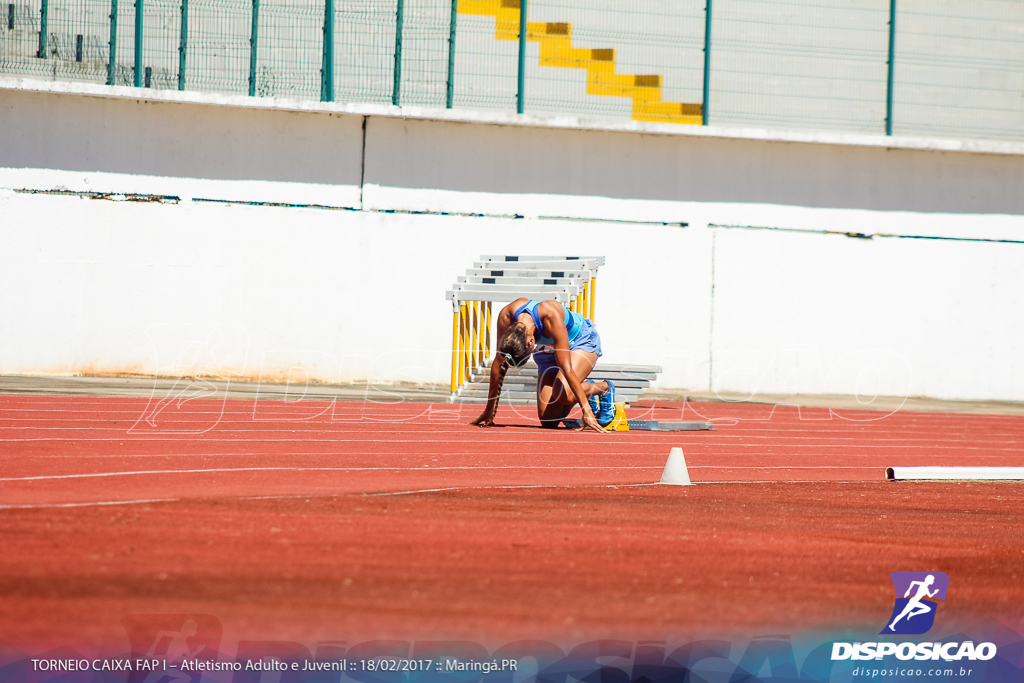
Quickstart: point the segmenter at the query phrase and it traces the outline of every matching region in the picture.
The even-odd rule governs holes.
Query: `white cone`
[[[689,476],[682,449],[678,447],[673,447],[670,452],[660,483],[664,484],[681,485],[692,485]]]

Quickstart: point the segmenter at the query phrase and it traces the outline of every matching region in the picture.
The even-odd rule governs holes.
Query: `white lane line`
[[[506,490],[548,488],[554,489],[627,488],[633,488],[655,486],[663,486],[662,482],[646,482],[648,483],[618,484],[572,484],[502,485],[468,486],[371,493],[353,494],[346,495],[361,495],[365,497],[376,497],[406,495],[421,493],[468,490]],[[834,483],[869,483],[875,480],[738,480],[732,481],[716,480],[692,482],[696,485],[729,484],[779,484]],[[291,498],[304,496],[279,496]]]
[[[64,508],[81,507],[123,505],[168,502],[175,502],[183,499],[175,498],[165,498],[163,499],[147,499],[120,501],[106,501],[75,503],[55,503],[35,504],[13,505],[0,505],[0,509],[25,509],[48,508]]]
[[[370,493],[363,493],[362,496],[367,497],[395,496],[400,495],[461,490],[492,490],[515,489],[550,488],[562,489],[575,486],[571,484],[554,485],[550,484],[538,484],[536,485],[494,485],[453,487],[384,492]],[[598,485],[589,485],[588,488],[604,488],[610,485]]]
[[[247,438],[206,438],[204,433],[198,432],[190,437],[156,438],[136,438],[128,437],[106,438],[63,438],[57,437],[35,438],[0,439],[0,443],[43,442],[58,442],[62,444],[81,442],[120,442],[129,441],[134,443],[147,442],[155,443],[168,442],[187,442],[196,443],[198,437],[204,437],[206,442],[227,443],[323,443],[327,444],[350,443],[396,443],[429,444],[441,443],[447,446],[458,446],[491,444],[508,446],[509,442],[505,439],[488,440],[476,439],[461,441],[454,441],[450,439],[362,439],[358,438],[348,439],[337,438],[317,439],[269,439]],[[540,444],[554,446],[564,445],[563,442],[547,440],[516,438],[516,445],[525,444]],[[661,442],[650,442],[649,445],[661,445]],[[630,442],[634,444],[643,444],[643,442]],[[691,442],[695,445],[702,442]]]
[[[382,458],[379,451],[338,451],[267,453],[255,451],[245,452],[147,453],[74,454],[73,459],[77,461],[85,459],[174,459],[189,458],[204,459],[221,458],[226,459],[275,458],[311,458],[317,460],[340,457],[351,458],[365,457]],[[447,451],[420,451],[413,453],[395,453],[393,457],[403,460],[420,460],[424,458],[475,459],[482,457],[480,453],[453,454]],[[659,452],[649,452],[662,444],[636,444],[646,446],[644,453],[638,453],[636,448],[619,451],[605,450],[591,457],[603,459],[623,457],[655,457]],[[70,459],[63,453],[46,454],[0,454],[0,462],[7,460],[12,462],[49,461]],[[733,457],[749,463],[750,453],[731,453],[716,450],[713,454],[693,452],[694,457],[702,458],[712,455],[717,461],[717,467],[730,467],[722,461]],[[834,458],[838,457],[862,460],[868,458],[885,457],[872,454],[823,454],[822,457]],[[762,460],[774,460],[792,458],[791,454],[758,454]],[[972,456],[971,460],[1004,460],[1005,456],[998,454]],[[921,459],[929,456],[922,454],[904,454],[899,455],[904,459]],[[490,453],[487,457],[501,457],[510,455],[510,453]],[[944,456],[947,460],[955,456]],[[538,458],[546,457],[542,453]],[[684,447],[687,442],[680,442]]]
[[[395,443],[428,444],[442,443],[448,446],[461,446],[508,445],[508,440],[494,440],[472,439],[467,440],[435,439],[322,438],[267,439],[255,438],[205,438],[207,433],[198,432],[190,438],[165,437],[157,438],[141,438],[137,436],[102,438],[86,437],[62,438],[58,437],[16,438],[0,439],[0,443],[22,443],[59,442],[63,445],[78,442],[128,442],[132,443],[195,442],[201,435],[206,442],[227,443],[319,443],[332,444],[355,443]],[[850,445],[836,444],[807,444],[777,443],[767,445],[763,443],[717,443],[713,446],[705,439],[691,441],[664,436],[652,438],[645,436],[646,441],[632,441],[633,445],[654,447],[670,443],[674,445],[710,447],[777,449],[819,449],[826,451],[872,448],[873,452],[869,454],[843,453],[845,457],[874,457],[880,448],[926,449],[930,452],[937,451],[979,451],[1017,454],[1021,452],[1019,445],[1000,447],[982,445],[970,446],[960,444],[940,445],[932,441],[917,446],[894,440],[889,443],[857,444]],[[561,441],[534,439],[516,439],[517,444],[535,443],[553,446],[562,445]],[[786,454],[767,452],[759,455],[770,456]],[[820,452],[828,458],[828,452]],[[716,453],[725,456],[732,453]]]
[[[550,488],[554,489],[627,488],[654,486],[663,486],[659,481],[649,483],[621,484],[565,484],[561,485],[547,484],[540,485],[459,487],[374,493],[342,492],[328,496],[320,493],[314,494],[296,494],[277,496],[237,497],[238,500],[294,499],[299,498],[310,499],[331,498],[356,495],[368,497],[449,491],[453,490]],[[694,485],[705,486],[717,485],[770,484],[776,485],[799,484],[866,484],[887,483],[885,479],[853,480],[833,480],[829,479],[799,480],[730,480],[696,481]],[[117,501],[106,501],[75,503],[56,503],[13,505],[0,505],[0,509],[34,509],[124,505],[169,502],[179,502],[189,500],[180,498],[166,498]],[[932,483],[957,485],[962,482],[926,482]],[[198,503],[204,499],[195,499]]]
[[[231,472],[277,471],[406,471],[425,472],[443,470],[594,470],[627,470],[662,469],[661,466],[529,466],[516,465],[506,466],[483,465],[465,466],[393,467],[267,467],[221,468],[174,470],[153,470],[74,474],[64,475],[47,475],[7,478],[0,478],[0,482],[89,478],[158,474],[224,473]]]
[[[867,447],[884,443],[911,444],[915,443],[932,444],[939,440],[947,441],[954,436],[967,438],[970,434],[952,435],[948,433],[937,434],[933,437],[896,437],[887,435],[843,436],[829,432],[804,436],[786,435],[786,445],[806,448],[820,446],[833,448],[847,447],[848,443],[835,442],[854,442],[853,446]],[[169,426],[163,429],[116,430],[111,427],[86,427],[0,426],[0,430],[37,432],[56,431],[65,432],[86,431],[122,432],[128,440],[158,437],[162,434],[172,434],[186,432],[187,422],[182,422],[179,429],[174,429]],[[282,428],[220,429],[223,421],[207,430],[197,430],[187,433],[200,433],[213,435],[245,433],[266,434],[344,434],[352,431],[338,425],[330,430],[326,424],[321,428],[302,428],[296,429]],[[777,446],[779,437],[771,435],[752,435],[733,432],[716,435],[716,443],[746,447]],[[983,437],[971,436],[971,443],[1018,445],[1020,440],[1013,434],[988,434]],[[441,429],[401,430],[404,435],[421,433],[435,435],[480,433],[464,429]],[[646,437],[669,438],[678,433],[636,432]],[[378,430],[362,430],[368,436],[379,432],[394,433],[394,425]],[[823,441],[831,442],[822,444],[792,443],[802,441]],[[16,441],[27,439],[0,438],[0,441]],[[567,434],[569,430],[558,430],[557,434]],[[54,439],[58,437],[39,437],[40,440]],[[734,443],[737,439],[752,443]],[[935,447],[953,448],[957,445]],[[412,425],[418,427],[428,427],[428,425]],[[85,440],[76,436],[74,440]]]
[[[639,466],[623,465],[593,466],[523,465],[468,465],[464,466],[395,467],[266,467],[220,468],[176,470],[153,470],[32,476],[22,477],[0,478],[0,482],[74,479],[140,475],[249,472],[262,471],[315,472],[322,471],[342,472],[375,471],[395,471],[418,472],[444,471],[493,470],[519,470],[523,471],[538,470],[661,470],[663,466]],[[731,470],[827,470],[878,469],[874,466],[840,466],[836,465],[806,466],[790,465],[768,466],[743,466],[689,465],[690,469]]]
[[[309,411],[334,406],[345,412],[400,409],[411,412],[416,410],[457,411],[478,412],[482,404],[450,404],[441,402],[413,401],[382,402],[341,396],[292,401],[281,398],[203,396],[189,397],[177,394],[171,396],[146,394],[110,396],[61,395],[62,401],[52,397],[5,393],[0,390],[0,410],[17,411],[64,411],[77,409],[92,412],[108,412],[154,405],[187,404],[189,412],[252,412],[252,404],[258,404],[262,410],[295,412],[299,410]],[[752,418],[732,412],[714,418],[766,421],[779,409],[779,419],[800,419],[796,414],[798,410],[823,417],[807,417],[805,421],[827,421],[833,419],[843,419],[842,414],[876,415],[881,417],[897,414],[914,421],[943,421],[951,415],[976,418],[1020,417],[1012,414],[976,412],[942,412],[905,409],[811,407],[766,403],[745,405],[756,405],[765,409],[751,410]],[[701,410],[712,413],[719,412],[720,402],[667,405],[639,406],[634,408],[640,413],[648,414],[659,411],[677,414],[681,411],[702,415]],[[514,409],[524,406],[503,406]],[[209,409],[203,409],[200,405],[209,405]],[[836,417],[828,416],[831,411]]]
[[[820,441],[827,438],[828,442],[854,442],[858,444],[872,444],[880,442],[918,443],[933,443],[939,440],[968,439],[976,443],[979,438],[972,429],[956,433],[948,431],[927,433],[919,436],[896,437],[889,434],[846,435],[836,430],[824,430],[805,435],[795,435],[786,431],[764,434],[749,434],[738,428],[716,434],[716,442],[727,442],[738,440],[772,443],[778,440],[781,435],[789,442]],[[119,428],[111,426],[42,426],[28,425],[14,426],[8,425],[0,426],[0,431],[105,431],[125,434],[129,438],[152,437],[161,435],[187,432],[190,424],[205,424],[201,422],[180,421],[160,428],[146,429],[136,429],[126,424]],[[229,422],[222,420],[207,430],[194,430],[190,433],[258,433],[342,434],[352,431],[344,427],[345,423],[327,423],[311,428],[307,423],[297,428],[290,428],[283,422],[274,423],[281,428],[257,427],[251,429],[223,428]],[[411,424],[415,429],[404,428],[400,430],[402,434],[464,434],[479,433],[462,428],[446,429],[443,425]],[[1019,443],[1020,434],[1011,432],[994,433],[989,432],[980,439],[984,443]],[[380,425],[381,429],[366,429],[371,426],[376,427],[378,423],[360,423],[360,432],[369,435],[381,432],[394,433],[398,424]],[[670,438],[680,432],[643,432],[644,436]],[[254,421],[230,421],[239,424],[254,424]],[[53,423],[61,420],[39,419],[40,422]],[[556,434],[566,434],[568,430],[559,430]],[[65,420],[69,422],[80,422],[80,420]]]
[[[873,426],[891,417],[893,413],[866,410],[857,412],[866,416],[877,415],[874,419],[851,420],[841,417],[818,419],[791,419],[787,416],[770,418],[729,415],[710,416],[698,414],[684,417],[657,415],[656,419],[697,419],[745,426],[752,429],[770,429],[773,424],[819,426],[827,423],[853,429]],[[922,428],[940,424],[945,428],[951,418],[968,422],[983,421],[1018,421],[1022,415],[983,413],[938,413],[925,415],[907,411],[901,411],[898,418],[909,427]],[[332,415],[377,422],[400,421],[422,418],[427,414],[475,416],[477,411],[461,411],[446,404],[415,404],[439,406],[405,411],[411,414],[407,417],[389,418],[373,416],[386,411],[359,408],[341,411],[331,411]],[[114,409],[102,409],[77,406],[67,406],[60,408],[22,407],[17,408],[0,405],[0,413],[56,413],[66,415],[102,414],[131,415],[133,419],[151,412],[140,405]],[[174,417],[237,416],[253,420],[254,409],[238,410],[214,408],[210,410],[190,410],[186,412],[164,414],[166,418]],[[261,416],[260,421],[270,421],[277,416],[286,421],[296,420],[296,410],[272,410],[267,406],[258,411]],[[328,403],[319,413],[298,418],[298,420],[311,420],[324,416],[330,407]],[[309,408],[301,412],[311,413],[321,406],[310,404]],[[534,411],[525,411],[514,416],[532,416]],[[650,415],[650,411],[642,411],[637,415]]]

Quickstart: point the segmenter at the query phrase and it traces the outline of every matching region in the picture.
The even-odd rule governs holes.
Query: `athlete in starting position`
[[[498,352],[492,362],[487,404],[479,417],[470,424],[493,426],[503,380],[508,368],[523,365],[532,352],[538,366],[537,395],[538,414],[543,427],[556,428],[575,404],[579,404],[583,413],[582,428],[604,432],[601,423],[608,424],[614,416],[614,385],[607,381],[595,382],[586,380],[602,353],[600,339],[593,323],[580,314],[568,310],[556,301],[538,301],[519,298],[503,308],[497,317]]]

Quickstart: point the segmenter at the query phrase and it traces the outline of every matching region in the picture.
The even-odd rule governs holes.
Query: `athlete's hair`
[[[508,364],[517,367],[523,364],[527,359],[532,351],[527,343],[526,326],[522,323],[517,323],[508,329],[499,342],[498,349]]]

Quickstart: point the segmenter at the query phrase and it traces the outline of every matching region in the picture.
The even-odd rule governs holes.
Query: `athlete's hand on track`
[[[597,418],[590,414],[584,413],[582,421],[582,426],[576,431],[583,431],[590,429],[604,434],[608,432],[598,423]]]
[[[494,415],[489,415],[485,412],[469,424],[483,427],[487,427],[494,426]]]

